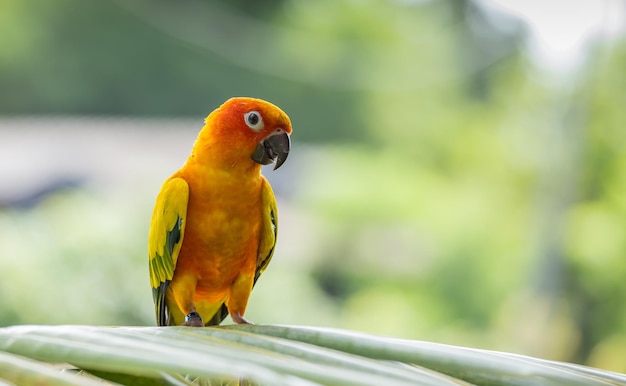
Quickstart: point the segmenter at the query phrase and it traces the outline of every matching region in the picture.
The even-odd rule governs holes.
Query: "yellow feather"
[[[189,188],[187,183],[181,178],[174,178],[165,182],[157,198],[152,218],[149,236],[148,249],[151,284],[152,288],[157,288],[161,282],[172,279],[178,256],[183,241],[189,193]],[[167,248],[167,242],[168,234],[176,225],[179,218],[183,220],[182,222],[179,241],[175,244],[171,256]]]

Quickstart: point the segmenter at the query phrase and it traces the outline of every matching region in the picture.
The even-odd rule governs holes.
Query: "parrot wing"
[[[157,321],[158,325],[162,326],[167,325],[171,322],[170,313],[166,305],[165,297],[169,284],[173,277],[178,257],[183,241],[189,195],[189,188],[187,182],[181,178],[174,178],[167,181],[163,186],[157,198],[151,222],[148,247],[150,278]]]
[[[257,265],[254,280],[254,284],[270,263],[274,250],[276,244],[278,227],[278,221],[276,200],[272,189],[268,181],[262,176],[263,181],[261,193],[261,201],[263,206],[259,245],[257,257]]]
[[[254,285],[269,263],[272,257],[276,243],[278,221],[276,200],[272,189],[266,178],[262,176],[263,182],[261,192],[262,218],[258,251],[257,256],[257,263],[254,280]],[[220,309],[216,312],[212,318],[205,322],[205,326],[215,325],[219,325],[229,314],[227,307],[224,303]]]

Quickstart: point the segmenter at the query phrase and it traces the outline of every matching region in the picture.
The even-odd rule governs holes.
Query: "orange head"
[[[236,97],[228,100],[206,117],[204,126],[199,134],[193,149],[192,156],[197,161],[220,167],[251,166],[258,164],[265,165],[276,161],[275,169],[281,166],[287,158],[290,148],[290,135],[292,131],[290,119],[280,108],[263,100],[244,97]]]

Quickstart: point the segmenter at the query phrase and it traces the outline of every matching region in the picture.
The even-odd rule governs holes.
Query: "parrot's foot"
[[[255,324],[245,318],[239,313],[234,313],[230,315],[234,323],[239,324]]]
[[[203,327],[204,325],[201,317],[198,313],[194,311],[186,315],[185,320],[185,322],[181,325],[184,326],[199,327]]]

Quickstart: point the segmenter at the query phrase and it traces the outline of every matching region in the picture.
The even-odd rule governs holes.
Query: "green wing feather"
[[[155,307],[157,322],[160,326],[171,324],[170,312],[166,304],[166,295],[169,284],[173,277],[179,253],[183,242],[189,193],[188,183],[180,178],[174,178],[165,182],[157,198],[151,222],[148,247],[150,279]]]

